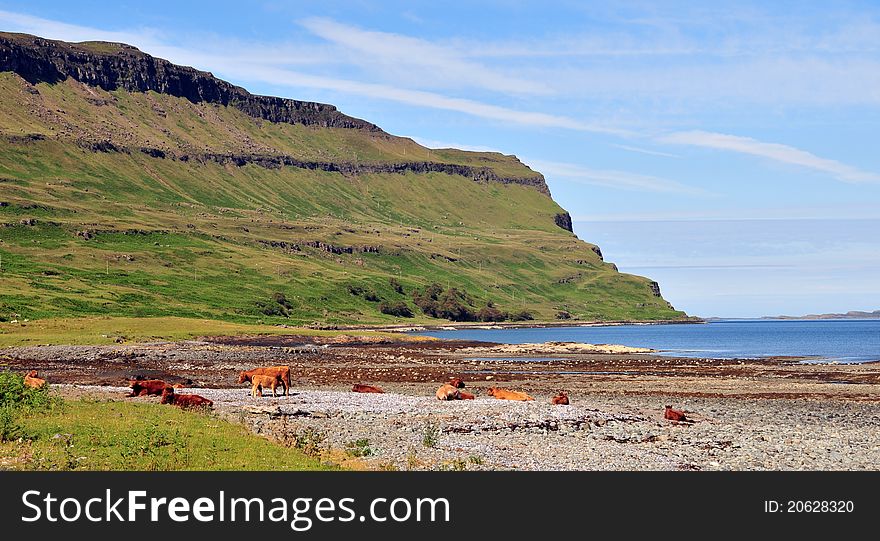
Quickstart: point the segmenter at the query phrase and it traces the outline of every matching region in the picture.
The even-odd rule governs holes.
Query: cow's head
[[[37,376],[37,372],[36,370],[32,370],[27,373],[27,377],[36,378]]]
[[[239,375],[238,383],[240,384],[245,382],[250,381],[250,377],[245,371],[241,371]]]
[[[492,387],[491,386],[488,390],[487,388],[487,394],[490,396],[494,396],[495,394],[496,388]]]
[[[452,378],[449,383],[452,386],[456,388],[465,388],[465,384],[463,380],[460,378],[455,377],[457,378]]]

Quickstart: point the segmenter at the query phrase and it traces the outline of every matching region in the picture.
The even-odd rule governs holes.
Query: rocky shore
[[[603,352],[562,344],[530,345],[514,352],[493,344],[434,341],[399,341],[287,336],[216,339],[184,342],[103,346],[62,346],[6,349],[0,355],[0,368],[16,370],[36,369],[66,395],[87,393],[122,401],[127,378],[138,376],[161,378],[214,401],[216,414],[247,425],[251,430],[283,443],[302,447],[354,468],[389,469],[635,470],[876,469],[880,461],[880,363],[854,365],[804,364],[795,359],[746,360],[678,359],[628,351]],[[247,386],[237,384],[237,371],[268,364],[289,364],[293,380],[291,397],[251,398]],[[438,385],[454,376],[464,378],[476,400],[442,402],[433,397]],[[490,385],[525,391],[535,397],[535,402],[507,402],[486,396]],[[677,424],[662,418],[665,404],[687,411],[695,424]],[[350,393],[353,382],[382,386],[386,394]],[[561,389],[569,392],[571,406],[552,406],[549,398]]]

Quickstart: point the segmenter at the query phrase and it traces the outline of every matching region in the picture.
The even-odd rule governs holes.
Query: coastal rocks
[[[493,346],[465,348],[459,352],[466,355],[485,354],[508,355],[541,354],[563,354],[594,353],[617,354],[650,353],[652,349],[610,344],[592,344],[572,342],[548,342],[544,343],[506,344]]]
[[[652,281],[649,283],[649,287],[652,293],[655,297],[660,297],[662,296],[660,290],[659,284],[655,281]]]

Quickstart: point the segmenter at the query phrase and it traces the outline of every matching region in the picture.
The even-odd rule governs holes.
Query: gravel
[[[466,401],[440,402],[433,397],[433,389],[427,386],[402,393],[364,394],[322,389],[294,389],[290,397],[251,398],[247,388],[219,389],[178,389],[183,393],[194,392],[214,401],[216,414],[245,424],[256,433],[284,441],[310,442],[336,450],[336,456],[344,456],[346,447],[370,450],[356,465],[385,469],[591,470],[876,470],[880,462],[880,405],[876,402],[802,399],[676,398],[608,393],[571,394],[572,406],[551,406],[543,397],[534,402],[512,402],[483,397]],[[675,424],[661,418],[665,402],[690,412],[699,421],[692,425]],[[75,386],[76,392],[124,393],[128,390],[120,387]]]

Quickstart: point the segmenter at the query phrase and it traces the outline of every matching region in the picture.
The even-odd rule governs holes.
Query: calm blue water
[[[722,320],[703,324],[657,325],[632,325],[601,327],[571,327],[436,331],[417,334],[449,339],[476,340],[504,343],[535,343],[551,341],[569,341],[589,343],[606,343],[651,348],[673,356],[715,358],[757,358],[771,356],[813,356],[818,361],[834,361],[852,363],[880,360],[880,320],[820,320],[816,321],[742,320]]]

